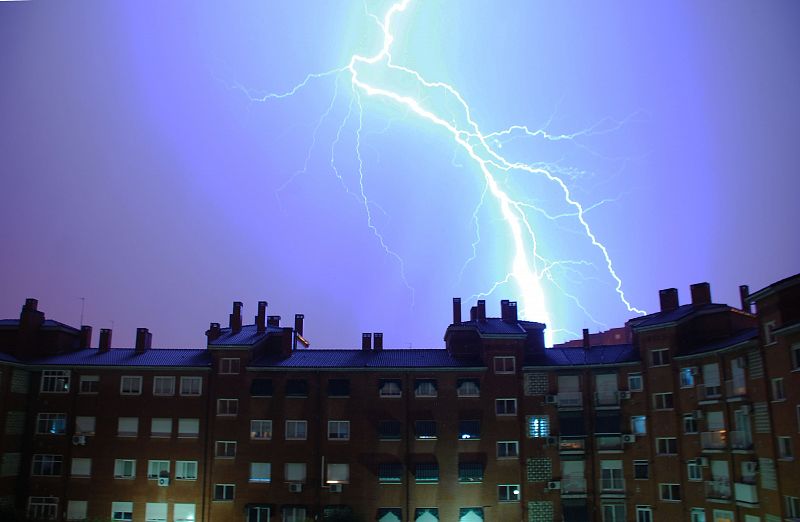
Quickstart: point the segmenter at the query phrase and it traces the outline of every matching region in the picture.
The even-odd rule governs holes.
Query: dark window
[[[350,381],[347,379],[329,379],[328,382],[328,397],[350,397]]]
[[[286,396],[291,397],[308,397],[308,385],[306,381],[302,379],[289,379],[286,383]]]
[[[434,439],[437,437],[436,426],[436,422],[432,420],[420,420],[415,422],[415,434],[416,438],[421,439]]]
[[[561,435],[568,436],[585,436],[586,434],[585,424],[583,415],[579,412],[569,413],[559,415],[559,431]]]
[[[432,462],[427,462],[425,463],[417,463],[415,467],[415,479],[417,483],[432,482],[438,482],[439,478],[439,468],[438,463]]]
[[[480,383],[479,379],[457,379],[457,395],[460,397],[476,397],[480,395]]]
[[[481,428],[479,420],[460,420],[459,423],[459,438],[464,440],[469,439],[480,439],[480,429]]]
[[[384,483],[400,483],[402,480],[402,463],[380,463],[378,469],[379,482]]]
[[[634,479],[649,479],[649,461],[634,460]]]
[[[594,432],[597,434],[618,434],[622,433],[621,426],[621,419],[620,415],[616,413],[606,414],[599,414],[595,417],[595,428]]]
[[[394,420],[381,420],[378,425],[378,431],[379,439],[386,440],[399,440],[401,437],[401,422]]]
[[[214,500],[233,500],[234,496],[234,492],[235,486],[230,484],[216,484],[214,491]]]
[[[415,397],[436,397],[438,393],[437,384],[436,379],[415,379]]]
[[[484,467],[482,463],[478,462],[459,462],[459,482],[465,483],[474,482],[483,482]]]
[[[252,381],[250,391],[251,396],[273,396],[273,383],[271,379],[257,378]]]

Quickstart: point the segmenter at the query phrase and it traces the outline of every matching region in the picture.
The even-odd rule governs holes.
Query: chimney
[[[370,333],[362,333],[362,350],[365,351],[369,351],[371,350],[372,338],[372,334]]]
[[[478,300],[477,303],[477,320],[485,322],[486,320],[486,315],[485,300]]]
[[[303,337],[303,328],[304,314],[295,314],[294,331],[293,349],[296,350],[297,348],[298,339],[297,338],[298,336]]]
[[[30,311],[37,311],[38,305],[38,300],[34,298],[27,298],[23,307],[23,310]]]
[[[508,320],[508,306],[509,300],[505,299],[506,300],[501,300],[500,304],[501,306],[501,320],[505,322],[509,321]]]
[[[673,311],[679,307],[678,290],[675,288],[671,288],[667,289],[663,289],[659,291],[660,303],[660,311],[663,312]]]
[[[27,298],[20,314],[20,328],[23,329],[36,330],[44,323],[44,313],[38,310],[38,300],[33,298]]]
[[[478,307],[474,306],[470,308],[470,320],[472,321],[476,321],[477,319],[477,308]]]
[[[277,315],[273,315],[271,316],[267,316],[267,326],[274,327],[279,327],[280,325],[281,316]]]
[[[515,301],[509,301],[507,309],[508,311],[509,321],[513,323],[518,323],[517,302]]]
[[[212,322],[209,329],[206,333],[207,339],[209,343],[214,341],[221,336],[221,327],[220,323]]]
[[[453,298],[453,324],[457,324],[461,323],[461,298]]]
[[[383,350],[383,335],[381,332],[377,332],[373,334],[373,338],[374,342],[373,348],[376,352],[377,351]]]
[[[702,305],[711,304],[711,299],[710,284],[707,282],[703,282],[690,285],[691,296],[693,305]]]
[[[98,348],[100,353],[108,352],[111,348],[112,330],[110,329],[104,328],[100,330],[99,339],[99,343]]]
[[[751,303],[750,303],[748,298],[749,296],[749,289],[748,285],[740,285],[739,288],[741,307],[742,310],[747,313],[752,313]]]
[[[151,348],[152,335],[147,328],[137,328],[136,332],[136,336],[135,353],[143,353],[147,350]]]
[[[257,332],[261,333],[265,332],[266,328],[266,315],[267,301],[258,301],[258,313],[255,318],[255,322],[257,327]]]
[[[79,349],[86,349],[90,347],[92,335],[92,327],[87,325],[82,325],[81,327]]]
[[[288,327],[281,328],[281,354],[285,357],[289,357],[292,353],[293,341],[294,337],[292,328]]]
[[[241,310],[243,305],[242,302],[236,301],[233,304],[233,311],[230,315],[229,326],[233,334],[241,331],[242,325],[242,321]]]
[[[588,328],[584,328],[583,331],[583,349],[585,350],[589,350],[591,346],[590,334]]]

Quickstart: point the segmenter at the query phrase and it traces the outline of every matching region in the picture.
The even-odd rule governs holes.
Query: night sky
[[[525,318],[546,322],[555,342],[623,324],[637,309],[656,311],[659,288],[677,287],[685,303],[690,283],[710,281],[714,300],[737,305],[740,283],[755,290],[800,270],[800,171],[800,59],[800,3],[739,1],[673,2],[415,1],[392,19],[392,63],[405,69],[390,69],[384,61],[358,68],[358,80],[411,99],[444,123],[439,126],[399,101],[359,88],[347,67],[353,55],[372,57],[380,52],[384,35],[378,23],[392,2],[247,2],[207,4],[179,0],[168,2],[0,2],[0,317],[16,318],[26,297],[36,297],[47,317],[78,326],[85,297],[84,323],[114,330],[114,347],[131,347],[137,327],[150,327],[155,347],[201,347],[209,321],[227,323],[232,300],[244,301],[245,322],[251,322],[260,299],[289,326],[295,313],[305,313],[305,332],[313,347],[358,347],[361,331],[382,331],[388,347],[439,347],[451,316],[451,297],[462,297],[465,314],[477,298],[485,296],[488,315],[499,315],[500,299],[518,300]],[[515,274],[515,236],[478,163],[445,127],[472,129],[456,89],[485,141],[478,155],[497,154],[489,169],[492,181],[512,203],[534,285]],[[530,170],[501,168],[497,157]]]

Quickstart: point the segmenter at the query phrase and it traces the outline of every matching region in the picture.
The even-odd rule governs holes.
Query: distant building
[[[0,503],[38,520],[196,521],[298,522],[350,512],[365,522],[430,521],[774,522],[800,519],[800,273],[751,294],[743,286],[741,307],[713,304],[708,284],[691,285],[691,303],[680,305],[676,289],[661,290],[661,311],[628,321],[626,327],[598,337],[587,334],[578,346],[544,348],[544,324],[518,320],[515,302],[502,301],[500,318],[487,317],[483,300],[462,321],[460,300],[453,301],[453,322],[445,331],[446,349],[384,349],[382,334],[363,334],[360,350],[295,349],[303,342],[303,316],[296,316],[294,327],[281,326],[279,317],[266,315],[266,303],[260,302],[254,324],[243,325],[240,302],[234,303],[227,328],[211,322],[206,348],[185,350],[153,349],[149,331],[138,329],[135,348],[111,348],[111,330],[100,330],[99,348],[90,348],[92,331],[45,319],[35,299],[27,300],[18,319],[0,321]]]

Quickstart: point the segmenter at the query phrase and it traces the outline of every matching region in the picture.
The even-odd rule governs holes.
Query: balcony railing
[[[752,436],[749,432],[745,431],[731,431],[730,434],[731,445],[731,449],[740,450],[747,450],[752,449],[753,445]]]
[[[738,502],[742,502],[750,504],[758,504],[758,494],[756,485],[747,483],[735,482],[735,500]]]
[[[619,435],[598,435],[595,440],[596,442],[596,450],[601,451],[622,450],[623,448],[622,437]]]
[[[730,482],[727,480],[713,480],[705,482],[706,498],[711,499],[726,500],[730,500],[731,496],[731,491]]]
[[[711,386],[707,385],[703,386],[702,385],[699,387],[700,395],[700,400],[715,400],[720,398],[722,394],[721,386]]]
[[[722,450],[726,449],[727,433],[726,431],[715,431],[711,432],[701,432],[701,448],[705,450]]]
[[[725,380],[726,388],[726,394],[727,398],[743,397],[747,395],[746,379],[742,378],[737,379],[729,380]]]
[[[595,392],[594,396],[595,402],[595,406],[600,407],[618,407],[620,404],[620,393],[616,390],[611,391],[603,391]]]
[[[559,408],[578,408],[582,407],[582,402],[583,397],[582,392],[578,391],[574,392],[561,392],[557,394],[557,404]]]
[[[584,438],[568,438],[563,436],[559,438],[559,452],[584,452],[586,444]]]
[[[573,494],[585,494],[587,491],[587,480],[582,477],[572,477],[568,476],[561,479],[561,492],[566,495]]]

